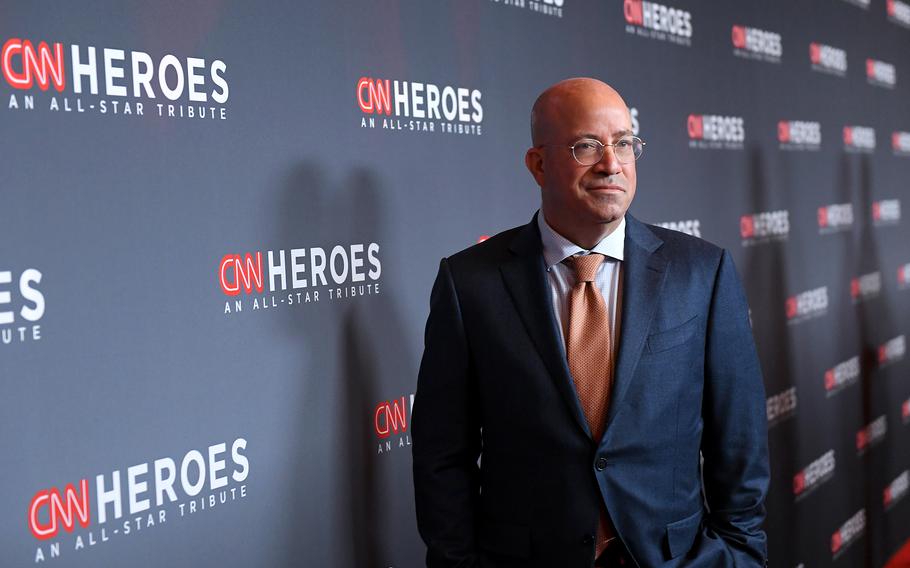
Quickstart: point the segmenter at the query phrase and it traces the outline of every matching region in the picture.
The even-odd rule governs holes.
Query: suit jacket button
[[[594,539],[593,535],[587,534],[582,538],[582,543],[585,545],[590,545],[594,543]]]
[[[606,468],[607,464],[607,460],[603,457],[599,457],[596,461],[595,463],[595,467],[598,471],[602,471]]]

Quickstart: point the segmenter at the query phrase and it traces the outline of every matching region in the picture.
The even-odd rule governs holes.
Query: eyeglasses
[[[587,138],[581,139],[570,146],[574,158],[580,165],[591,166],[597,163],[602,159],[607,146],[612,147],[615,157],[620,163],[627,164],[636,161],[642,154],[646,143],[636,136],[626,136],[611,144],[605,144],[596,139]],[[541,145],[545,146],[556,146],[563,147],[562,145]]]

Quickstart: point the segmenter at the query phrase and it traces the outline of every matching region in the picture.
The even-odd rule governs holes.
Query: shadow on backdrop
[[[306,354],[302,369],[299,408],[310,410],[297,413],[287,436],[291,441],[318,438],[310,452],[303,443],[295,445],[289,466],[297,473],[299,486],[319,488],[326,493],[315,497],[311,492],[291,491],[285,510],[305,512],[286,526],[285,550],[322,550],[328,555],[329,566],[387,566],[415,540],[405,529],[408,523],[387,523],[398,514],[410,518],[413,499],[410,478],[410,442],[404,422],[400,438],[407,442],[404,448],[395,448],[397,455],[377,456],[378,439],[374,422],[377,404],[405,396],[408,403],[406,421],[410,416],[409,395],[417,378],[389,281],[389,256],[383,247],[385,214],[379,177],[366,170],[356,170],[339,182],[329,180],[321,167],[311,163],[301,163],[287,175],[277,217],[281,219],[277,248],[320,246],[325,250],[327,264],[333,247],[363,244],[364,275],[372,268],[367,259],[369,243],[378,243],[381,272],[378,282],[370,279],[353,283],[350,276],[341,284],[335,284],[327,267],[328,287],[320,287],[320,302],[290,312],[285,329]],[[319,532],[306,524],[322,519],[326,526]],[[400,484],[400,493],[390,496],[385,489]],[[310,542],[318,535],[328,535],[329,541]],[[383,534],[382,526],[395,527],[395,533]],[[382,463],[380,459],[393,459],[394,463]]]
[[[766,396],[776,395],[797,384],[789,335],[789,327],[784,313],[790,281],[783,248],[787,242],[771,241],[751,244],[739,269],[750,306],[773,306],[773,312],[750,311],[755,339],[767,391]],[[791,434],[783,437],[787,440],[785,448],[770,447],[778,436],[769,436],[769,455],[780,460],[771,462],[771,482],[765,527],[769,541],[769,559],[773,565],[789,554],[780,545],[781,541],[788,543],[800,539],[798,523],[795,534],[778,535],[774,528],[788,525],[776,515],[786,507],[778,507],[770,500],[775,496],[792,496],[792,486],[789,478],[785,478],[786,488],[775,488],[775,483],[780,481],[776,471],[796,471],[799,448],[796,444],[796,419],[780,417],[781,424],[774,422],[768,425],[787,429]],[[750,214],[774,210],[780,206],[775,200],[766,177],[767,168],[760,148],[752,147],[749,151],[749,169],[745,182]],[[789,180],[777,180],[785,190]]]
[[[875,401],[892,400],[887,394],[888,386],[879,369],[878,345],[889,338],[895,328],[887,294],[881,289],[876,297],[864,299],[861,290],[854,300],[854,313],[845,321],[853,321],[856,327],[856,352],[860,353],[861,371],[860,375],[861,397],[857,403],[861,406],[862,428],[876,420],[876,414],[882,410],[874,408]],[[882,506],[882,496],[877,488],[888,484],[888,464],[897,463],[890,452],[890,444],[885,443],[874,449],[868,447],[860,459],[862,483],[867,522],[864,554],[866,566],[881,566],[887,558],[886,535],[880,523],[886,523],[889,517],[869,513]],[[862,155],[859,159],[858,199],[859,211],[858,236],[847,250],[843,282],[852,284],[854,278],[877,271],[881,274],[882,266],[876,234],[871,217],[874,184],[869,156]],[[845,155],[842,160],[848,165],[851,157]],[[887,420],[887,408],[884,414]]]

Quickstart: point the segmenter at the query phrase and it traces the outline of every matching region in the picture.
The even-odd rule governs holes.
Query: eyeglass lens
[[[602,159],[606,146],[595,140],[580,140],[574,144],[572,148],[575,159],[582,165],[593,165]],[[612,147],[618,161],[622,163],[628,163],[637,159],[641,154],[643,150],[643,143],[638,137],[626,137],[617,141]]]

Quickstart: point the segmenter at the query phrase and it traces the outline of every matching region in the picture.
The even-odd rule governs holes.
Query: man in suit
[[[729,253],[708,242],[638,221],[626,212],[636,192],[635,161],[644,145],[632,134],[630,112],[617,91],[594,79],[568,79],[541,93],[532,110],[532,148],[526,152],[526,165],[541,189],[541,208],[529,224],[504,232],[442,261],[433,290],[412,421],[412,443],[418,528],[428,548],[428,567],[587,567],[596,566],[684,567],[765,566],[766,537],[761,527],[769,478],[764,390],[744,295]]]

